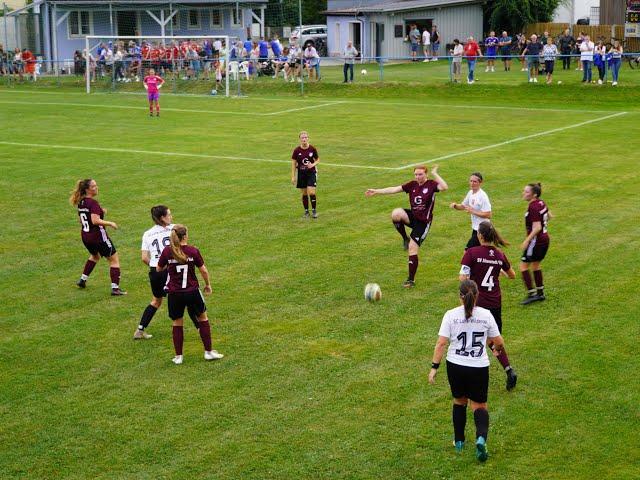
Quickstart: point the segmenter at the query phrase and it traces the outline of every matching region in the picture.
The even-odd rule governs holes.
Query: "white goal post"
[[[199,45],[203,44],[205,40],[212,42],[219,41],[223,42],[223,49],[220,53],[218,59],[224,62],[224,96],[229,97],[229,53],[231,48],[229,36],[211,35],[167,36],[99,36],[93,35],[85,37],[85,49],[84,53],[86,85],[86,93],[91,93],[92,58],[97,61],[93,55],[97,51],[101,44],[111,42],[114,47],[117,42],[124,42],[126,58],[122,63],[129,65],[138,63],[136,69],[152,68],[144,63],[153,61],[143,59],[137,54],[133,55],[129,48],[130,42],[135,42],[135,48],[141,49],[144,42],[165,46],[178,46],[179,50],[187,42],[195,42]],[[170,71],[177,76],[183,67],[187,68],[191,59],[182,56],[178,59],[172,59]],[[204,62],[213,62],[213,59],[205,58]],[[109,60],[114,65],[114,59]],[[116,51],[112,51],[115,57]]]

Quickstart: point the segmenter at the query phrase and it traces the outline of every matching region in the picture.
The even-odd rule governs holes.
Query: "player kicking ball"
[[[154,105],[155,105],[156,115],[158,118],[160,115],[159,94],[159,90],[164,83],[164,79],[161,77],[156,75],[154,69],[150,69],[149,74],[144,78],[143,83],[144,87],[147,91],[149,104],[149,116],[153,116]]]
[[[448,184],[437,174],[438,166],[434,165],[431,170],[433,180],[428,179],[428,171],[426,166],[419,165],[414,168],[414,180],[401,185],[379,189],[369,189],[364,193],[368,197],[381,194],[393,194],[404,192],[409,195],[410,209],[397,208],[393,210],[391,216],[393,224],[402,237],[405,250],[408,250],[409,257],[408,262],[409,272],[408,279],[402,284],[406,289],[415,286],[415,277],[418,266],[418,253],[420,246],[425,239],[430,229],[435,201],[435,194],[448,189]],[[411,234],[407,236],[405,225],[411,227]]]

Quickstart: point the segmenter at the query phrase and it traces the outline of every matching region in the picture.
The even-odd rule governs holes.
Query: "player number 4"
[[[186,264],[184,265],[180,265],[176,266],[176,269],[178,273],[182,273],[182,289],[186,288],[187,284],[188,269],[188,265]]]
[[[494,286],[494,281],[492,275],[493,266],[491,266],[487,271],[481,283],[481,287],[486,287],[488,291],[492,291],[492,290]]]

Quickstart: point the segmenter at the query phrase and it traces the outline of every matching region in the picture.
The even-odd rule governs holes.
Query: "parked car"
[[[290,38],[290,43],[298,42],[305,49],[309,44],[313,44],[321,57],[327,56],[327,25],[309,25],[307,26],[303,26],[292,31]]]

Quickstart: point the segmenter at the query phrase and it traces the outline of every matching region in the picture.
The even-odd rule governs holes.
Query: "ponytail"
[[[478,232],[486,242],[490,243],[497,247],[504,247],[509,245],[509,242],[502,238],[491,222],[486,220],[481,222],[478,228]]]
[[[183,225],[178,224],[174,226],[171,232],[170,239],[170,246],[174,259],[183,264],[187,263],[188,258],[183,251],[180,242],[186,237],[187,233],[187,228]]]
[[[531,188],[532,194],[533,192],[538,199],[540,197],[542,192],[541,183],[537,182],[539,183],[530,183],[527,185]]]
[[[151,208],[151,216],[155,224],[162,226],[164,226],[161,217],[167,215],[169,209],[167,206],[163,205],[158,205]]]
[[[78,180],[75,187],[70,196],[69,201],[73,206],[77,206],[81,199],[82,199],[86,196],[86,192],[89,188],[92,178],[82,180]]]
[[[465,318],[468,319],[472,316],[473,312],[476,302],[478,294],[478,288],[476,283],[472,280],[467,279],[461,282],[459,287],[459,291],[461,299],[463,303],[465,311]]]

